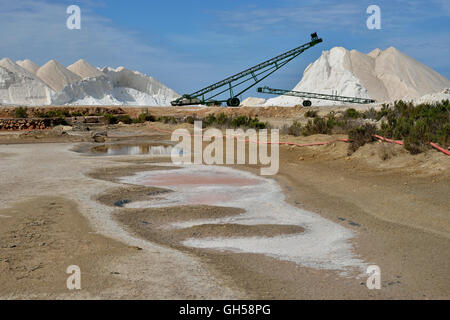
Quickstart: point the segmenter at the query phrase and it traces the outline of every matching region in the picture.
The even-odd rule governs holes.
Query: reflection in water
[[[110,145],[105,145],[93,147],[91,150],[92,153],[99,155],[150,155],[154,156],[161,155],[165,155],[170,156],[172,152],[176,152],[176,154],[182,154],[183,150],[179,148],[168,145],[158,145],[144,144],[136,145],[112,144]]]

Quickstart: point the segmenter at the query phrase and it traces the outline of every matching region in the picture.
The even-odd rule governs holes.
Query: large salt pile
[[[450,102],[450,88],[447,88],[442,91],[425,95],[413,101],[414,104],[427,103],[431,103],[440,102],[444,100],[449,100]]]
[[[340,47],[336,47],[322,53],[321,57],[305,69],[302,80],[291,90],[310,92],[365,98],[371,98],[381,102],[399,100],[411,100],[416,99],[424,95],[440,91],[450,86],[450,80],[414,59],[392,47],[383,51],[376,49],[366,55],[355,50],[350,51]],[[302,98],[286,96],[281,96],[267,100],[266,105],[293,106],[302,103]],[[314,105],[324,105],[343,104],[338,102],[322,100],[312,100]]]
[[[28,59],[26,59],[22,61],[16,61],[16,65],[17,64],[26,70],[34,74],[36,74],[39,68],[39,66],[35,63],[32,61]]]
[[[53,97],[52,104],[89,105],[118,105],[141,106],[169,106],[171,101],[179,97],[177,93],[151,77],[146,76],[138,72],[129,70],[123,67],[115,69],[106,66],[102,71],[91,66],[85,61],[80,60],[68,68],[75,73],[84,78],[83,80],[66,86]]]
[[[56,61],[55,60],[51,60],[41,67],[39,69],[36,74],[42,80],[55,91],[59,91],[63,89],[67,85],[80,81],[81,77],[75,74]]]
[[[104,75],[101,71],[94,67],[89,64],[89,63],[82,59],[81,59],[76,62],[68,67],[67,68],[67,69],[76,74],[83,79],[95,77],[98,77]]]
[[[29,105],[109,105],[152,106],[169,106],[171,101],[179,97],[176,92],[154,79],[138,72],[129,70],[123,67],[115,69],[107,67],[102,70],[94,67],[84,60],[79,60],[67,68],[53,60],[40,67],[30,60],[19,61],[16,63],[6,58],[0,61],[0,105],[12,105],[16,104]]]
[[[52,104],[57,105],[64,105],[68,104],[73,105],[115,105],[119,103],[114,99],[110,99],[109,96],[114,90],[112,83],[104,74],[103,76],[97,77],[87,78],[75,83],[65,86],[64,89],[56,93],[52,98]]]
[[[180,96],[173,90],[167,87],[155,79],[145,75],[136,71],[132,71],[123,67],[121,67],[114,69],[107,67],[101,70],[110,78],[114,85],[114,87],[121,88],[129,88],[152,96],[157,103],[157,105],[170,105],[170,101],[172,101]],[[123,95],[133,91],[122,89]]]
[[[84,79],[81,81],[67,86],[61,91],[55,94],[52,100],[52,104],[59,105],[117,105],[140,106],[168,106],[173,98],[160,95],[153,95],[130,88],[126,87],[115,87],[112,81],[105,75],[102,76]]]
[[[246,107],[251,107],[260,106],[266,103],[266,100],[262,98],[249,97],[242,101],[240,105]]]
[[[0,59],[0,104],[14,104],[37,105],[46,105],[50,103],[53,92],[48,86],[35,75],[18,65],[8,58]]]

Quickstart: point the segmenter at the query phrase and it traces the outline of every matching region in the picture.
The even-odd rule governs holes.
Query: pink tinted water
[[[165,173],[160,175],[153,175],[149,178],[143,181],[145,185],[154,186],[183,186],[194,185],[192,186],[201,185],[213,185],[236,186],[248,186],[255,185],[260,183],[257,179],[242,178],[233,176],[229,176],[222,174],[214,174],[202,175],[186,173],[175,173],[169,174]]]

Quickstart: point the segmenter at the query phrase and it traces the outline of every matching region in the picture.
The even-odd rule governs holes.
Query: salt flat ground
[[[77,143],[64,136],[57,143],[45,143],[45,138],[36,139],[37,143],[0,145],[0,271],[0,298],[66,298],[165,299],[188,298],[197,299],[270,298],[332,298],[421,299],[450,297],[450,281],[448,277],[448,262],[450,258],[450,235],[448,158],[433,151],[413,157],[399,151],[393,159],[382,161],[377,158],[379,144],[367,146],[348,158],[344,144],[300,149],[281,147],[280,172],[271,179],[279,185],[289,205],[315,213],[355,234],[350,241],[355,255],[367,263],[380,265],[382,275],[382,290],[367,290],[364,276],[342,275],[339,271],[308,267],[259,254],[228,252],[188,247],[183,242],[195,234],[202,238],[214,232],[229,237],[245,233],[258,236],[302,231],[297,229],[278,229],[268,226],[245,230],[232,226],[220,231],[215,227],[174,230],[162,229],[169,223],[192,221],[213,215],[229,216],[241,213],[232,209],[203,206],[139,209],[115,207],[111,204],[120,199],[145,200],[142,188],[118,181],[119,177],[147,170],[158,170],[154,163],[162,160],[140,156],[95,157],[71,151]],[[65,286],[67,265],[80,265],[82,272],[82,291],[69,292]],[[116,129],[119,135],[132,130],[139,138],[168,139],[145,127]],[[329,136],[295,137],[297,143],[334,138]],[[254,174],[260,170],[254,166],[233,166]],[[2,134],[2,141],[12,142],[17,140],[6,139]],[[165,124],[159,127],[170,130]]]

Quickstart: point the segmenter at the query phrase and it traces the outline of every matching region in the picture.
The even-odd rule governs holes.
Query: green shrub
[[[377,121],[381,119],[382,118],[378,116],[380,115],[372,106],[371,108],[363,112],[362,115],[363,118],[366,119],[376,120]]]
[[[427,149],[426,145],[431,141],[438,143],[445,148],[449,145],[450,108],[448,99],[441,102],[431,104],[425,103],[414,106],[411,102],[396,101],[392,107],[384,104],[378,115],[379,118],[386,117],[387,121],[382,122],[379,134],[389,138],[404,140],[406,149],[413,154],[422,152]]]
[[[129,115],[117,115],[116,117],[118,122],[120,122],[124,124],[131,124],[133,121]]]
[[[412,127],[409,133],[406,137],[404,141],[404,145],[405,149],[409,151],[412,154],[417,154],[423,152],[427,149],[427,143],[429,140],[429,127],[425,119],[419,119]]]
[[[154,121],[154,117],[145,113],[141,113],[137,118],[133,118],[132,121],[132,123],[143,123],[147,121]]]
[[[256,117],[252,119],[250,116],[249,121],[247,126],[251,128],[258,129],[264,129],[268,127],[268,124],[264,122],[258,121],[260,120]]]
[[[162,116],[157,119],[158,122],[161,122],[165,124],[177,124],[177,121],[174,116]]]
[[[438,129],[436,133],[436,143],[437,143],[443,146],[448,146],[450,141],[450,123],[448,123],[443,126],[443,127]]]
[[[317,116],[318,112],[314,110],[307,110],[305,114],[305,117],[312,118],[318,117]]]
[[[268,127],[267,123],[260,122],[257,117],[254,118],[246,116],[241,115],[236,117],[231,120],[231,126],[234,128],[238,128],[238,127],[242,128],[246,128],[263,129]]]
[[[73,117],[78,117],[83,116],[83,113],[79,111],[74,111],[76,112],[72,112],[70,116]]]
[[[62,125],[66,125],[68,124],[66,120],[64,119],[66,118],[54,118],[49,121],[52,121],[52,125],[55,126]]]
[[[382,104],[382,108],[381,109],[378,113],[377,117],[377,121],[386,116],[387,116],[387,115],[389,111],[389,104]]]
[[[330,114],[327,119],[326,122],[327,126],[330,130],[331,131],[335,126],[337,122],[336,118],[335,118],[334,114]]]
[[[249,119],[245,116],[238,116],[234,118],[233,118],[231,122],[231,126],[235,128],[240,127],[242,127],[246,125],[247,123],[247,119]]]
[[[194,123],[196,120],[196,118],[192,116],[188,116],[187,118],[186,116],[185,122],[190,124],[194,124]]]
[[[350,148],[349,148],[351,152],[355,152],[358,148],[366,144],[367,143],[374,141],[374,139],[373,135],[376,134],[377,130],[375,125],[367,123],[359,127],[353,129],[349,131],[349,138],[351,141]]]
[[[359,113],[356,109],[352,108],[351,108],[345,110],[344,115],[347,118],[356,119],[362,117],[361,113]]]
[[[215,115],[213,114],[208,114],[203,120],[203,126],[206,127],[213,125],[215,123],[217,123],[217,119]],[[220,114],[226,117],[225,114]]]
[[[309,120],[302,131],[302,134],[306,136],[316,134],[327,134],[331,132],[331,128],[329,128],[329,126],[328,122],[323,118],[317,117],[312,120]]]
[[[288,134],[291,135],[296,136],[300,136],[302,133],[302,126],[299,122],[295,121],[294,122],[291,126],[290,125],[287,129]]]
[[[142,113],[137,117],[136,122],[141,123],[143,123],[149,120],[149,118],[148,114],[144,113]]]
[[[115,115],[108,113],[106,113],[105,115],[104,113],[104,117],[107,124],[114,124],[118,123],[117,118]]]
[[[28,117],[26,108],[20,107],[19,107],[15,109],[15,118],[26,118]]]
[[[230,121],[229,117],[224,113],[220,113],[216,118],[216,123],[219,125],[225,125],[229,123]]]
[[[63,118],[70,117],[71,115],[71,113],[67,110],[62,110],[58,109],[60,110],[52,110],[45,112],[39,112],[39,111],[35,113],[36,117],[43,118]]]

